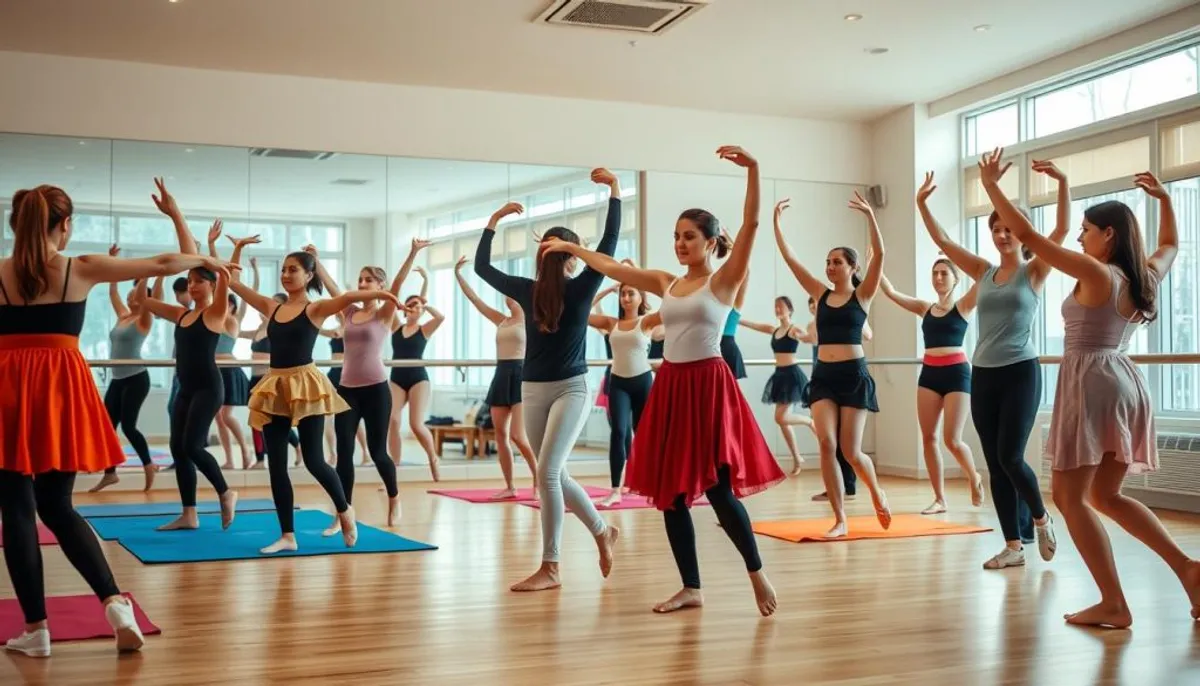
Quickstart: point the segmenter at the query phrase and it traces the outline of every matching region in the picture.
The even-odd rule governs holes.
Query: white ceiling
[[[536,25],[532,21],[552,0],[86,0],[3,0],[0,4],[0,50],[53,53],[215,69],[314,76],[349,80],[516,92],[790,116],[867,120],[903,104],[934,100],[1192,4],[1191,0],[717,0],[658,38],[613,31]],[[888,47],[887,55],[866,55],[871,47]],[[847,13],[863,14],[862,21],[844,22]],[[984,34],[972,30],[983,23],[993,27]]]
[[[588,183],[590,169],[340,154],[322,161],[251,157],[248,149],[7,134],[0,134],[0,204],[4,204],[15,190],[46,181],[65,188],[79,205],[154,209],[150,197],[154,176],[163,176],[185,211],[201,211],[231,216],[318,217],[356,218],[380,216],[387,212],[414,213],[476,201],[495,202],[494,195],[507,197],[512,189],[527,192],[539,185],[566,181]],[[334,184],[338,180],[367,181],[361,185]]]

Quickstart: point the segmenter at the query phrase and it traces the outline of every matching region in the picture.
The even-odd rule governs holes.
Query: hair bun
[[[733,243],[728,236],[721,234],[716,237],[716,253],[719,258],[724,258],[732,249]]]

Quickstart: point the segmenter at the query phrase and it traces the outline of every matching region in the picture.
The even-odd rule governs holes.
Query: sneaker
[[[30,657],[49,657],[51,653],[51,643],[49,629],[39,629],[32,632],[23,632],[19,637],[8,640],[5,645],[6,650],[18,652]]]
[[[144,644],[144,637],[136,622],[131,601],[125,599],[109,603],[105,608],[105,615],[116,636],[116,640],[118,651],[123,652],[138,651]]]
[[[1041,556],[1044,561],[1051,561],[1056,553],[1056,539],[1053,528],[1053,520],[1047,512],[1045,524],[1036,526],[1036,533],[1038,548]]]
[[[1024,566],[1025,562],[1024,550],[1005,547],[1002,552],[994,556],[983,564],[983,569],[996,570],[1017,566]]]

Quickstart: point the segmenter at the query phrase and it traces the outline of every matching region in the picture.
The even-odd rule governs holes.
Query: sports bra
[[[944,316],[932,316],[932,306],[923,317],[921,325],[925,349],[943,347],[962,347],[968,326],[968,322],[964,319],[959,311],[956,303]]]
[[[312,353],[319,330],[307,315],[308,303],[300,314],[287,322],[277,321],[278,310],[283,306],[276,307],[268,324],[268,335],[272,340],[270,363],[270,368],[281,369],[303,366],[313,363]]]
[[[832,291],[826,290],[818,301],[816,316],[817,337],[819,345],[834,344],[844,344],[861,345],[863,327],[867,317],[857,298],[857,293],[852,293],[848,301],[840,307],[828,306],[827,299]]]
[[[614,327],[608,337],[612,350],[612,374],[624,378],[633,378],[650,371],[649,359],[648,355],[649,351],[650,337],[643,329],[640,316],[635,322],[634,328],[627,330],[622,330],[619,325]]]
[[[772,332],[771,348],[774,353],[794,353],[798,351],[799,341],[793,337],[789,335],[790,330],[785,330],[782,336],[779,336],[779,328]]]
[[[686,296],[674,296],[672,290],[679,280],[672,281],[665,292],[660,310],[665,332],[664,359],[675,364],[712,358],[721,356],[720,341],[731,306],[720,302],[711,290],[711,275],[701,287]]]
[[[406,359],[422,359],[428,341],[423,330],[420,326],[412,336],[404,336],[404,328],[402,324],[392,335],[393,360]]]
[[[27,305],[14,305],[0,279],[0,294],[4,296],[5,304],[0,305],[0,335],[29,334],[59,334],[78,337],[83,328],[86,311],[86,300],[71,302],[65,301],[71,270],[71,258],[68,259],[60,302],[54,303]]]
[[[330,349],[332,354],[345,354],[345,343],[343,337],[336,337],[331,339],[330,344]]]
[[[220,372],[214,360],[220,334],[210,330],[203,321],[203,312],[198,313],[193,321],[185,325],[183,320],[197,311],[192,310],[185,313],[177,320],[174,335],[176,350],[176,376],[179,381],[181,388],[189,390],[205,388],[215,388],[221,384]]]

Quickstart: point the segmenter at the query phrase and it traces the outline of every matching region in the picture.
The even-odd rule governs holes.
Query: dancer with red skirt
[[[667,535],[684,584],[681,590],[653,610],[662,613],[703,605],[693,525],[689,508],[702,494],[708,498],[722,527],[744,558],[760,613],[766,617],[776,610],[776,594],[764,573],[748,515],[738,499],[767,489],[785,478],[761,432],[752,411],[721,354],[720,339],[738,287],[746,278],[752,246],[757,232],[760,201],[758,162],[739,147],[723,146],[716,153],[749,172],[742,228],[731,248],[714,215],[702,209],[683,211],[674,230],[674,247],[679,262],[687,267],[687,274],[678,278],[668,272],[635,268],[565,241],[553,240],[544,250],[569,253],[610,278],[662,297],[661,315],[665,331],[664,361],[653,384],[629,460],[626,483],[632,493],[641,494],[664,513]],[[728,254],[730,258],[715,272],[712,261]]]

